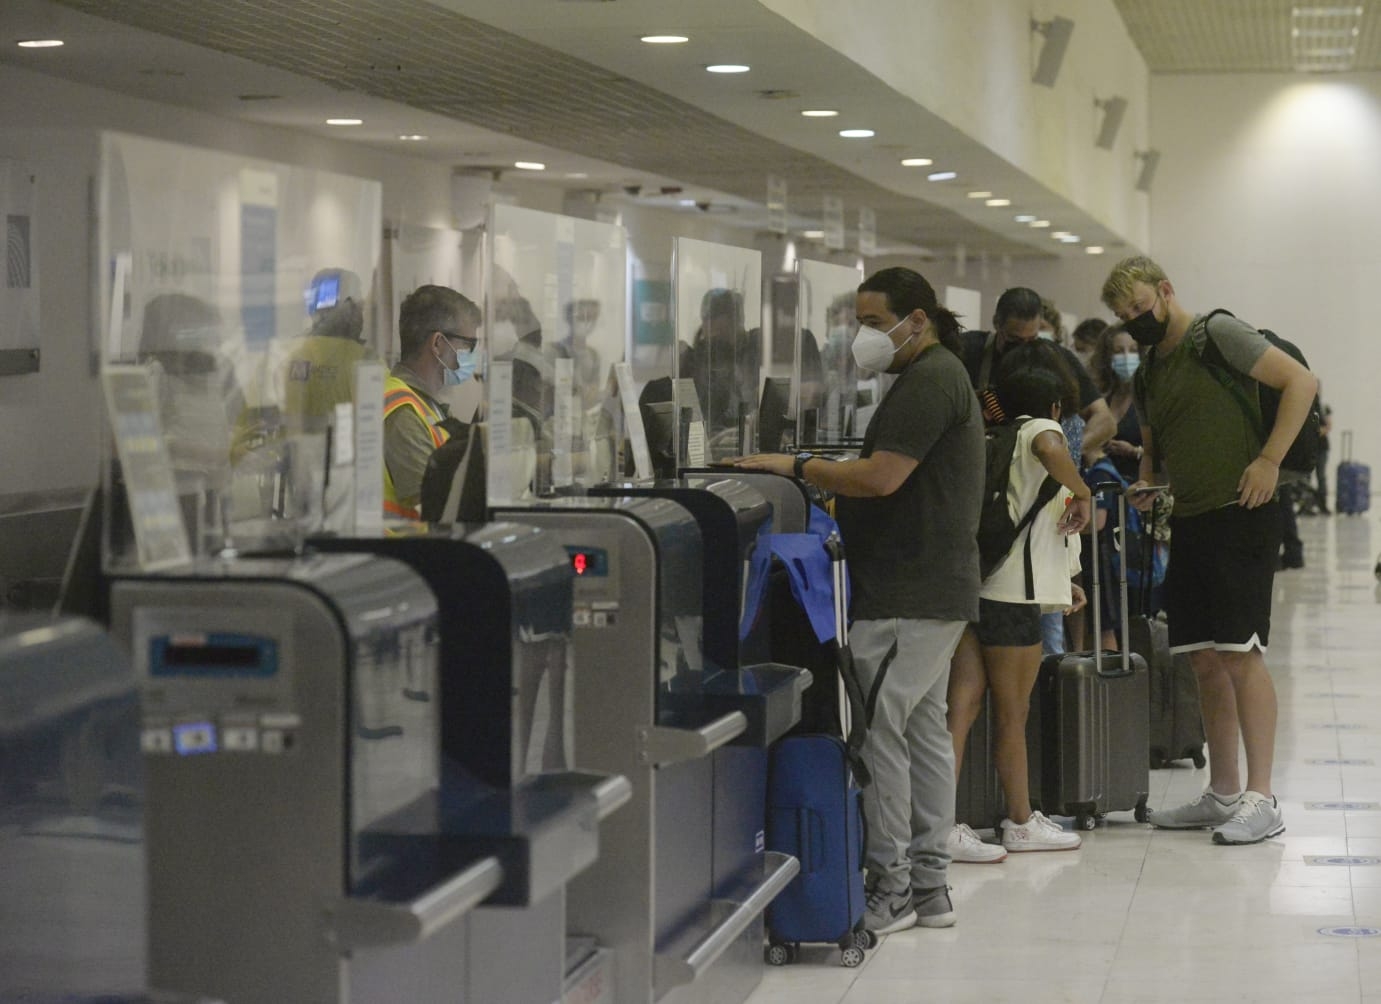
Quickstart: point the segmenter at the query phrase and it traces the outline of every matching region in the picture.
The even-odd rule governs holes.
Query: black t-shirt
[[[975,390],[984,390],[979,385],[983,356],[990,332],[973,330],[965,332],[961,335],[964,365],[968,373],[971,384]],[[1085,411],[1101,397],[1086,369],[1072,350],[1056,343],[1051,343],[1060,353],[1070,372],[1078,382],[1080,411]],[[988,384],[994,380],[1002,354],[994,346],[994,357],[991,365]]]
[[[980,581],[976,534],[983,488],[986,446],[978,403],[958,357],[937,344],[921,353],[901,374],[885,396],[866,431],[861,457],[885,450],[915,458],[919,464],[896,492],[883,498],[837,497],[836,514],[848,557],[852,584],[852,615],[857,619],[925,619],[975,621]]]

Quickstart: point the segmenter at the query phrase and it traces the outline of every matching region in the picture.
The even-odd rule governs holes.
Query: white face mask
[[[518,338],[516,327],[511,321],[500,321],[495,323],[488,335],[488,351],[491,358],[502,358],[508,356],[517,348]]]
[[[852,353],[858,367],[878,372],[886,372],[897,352],[915,336],[914,332],[899,346],[894,347],[890,337],[891,332],[906,322],[904,318],[886,332],[865,325],[859,327],[852,346]]]

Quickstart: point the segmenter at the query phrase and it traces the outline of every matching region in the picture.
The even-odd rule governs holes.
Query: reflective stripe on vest
[[[401,408],[411,408],[427,428],[436,449],[449,440],[449,434],[437,425],[444,416],[404,382],[391,375],[385,379],[384,419]],[[383,507],[385,515],[420,521],[420,511],[416,508],[403,505],[400,501],[386,462],[384,466],[384,500]]]

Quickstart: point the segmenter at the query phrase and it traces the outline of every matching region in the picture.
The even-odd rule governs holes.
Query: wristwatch
[[[804,466],[808,461],[814,459],[814,454],[807,452],[801,452],[796,454],[794,458],[793,473],[795,478],[805,482]]]

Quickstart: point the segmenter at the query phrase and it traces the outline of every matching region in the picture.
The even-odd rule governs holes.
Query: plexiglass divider
[[[669,394],[661,394],[652,382],[645,392],[643,412],[654,460],[669,448],[674,468],[695,467],[755,451],[757,440],[756,426],[763,360],[761,252],[686,238],[675,238],[673,253],[673,304],[676,338]]]
[[[354,457],[357,437],[378,439],[379,431],[359,428],[353,411],[358,365],[380,357],[372,321],[382,234],[380,182],[112,132],[102,136],[99,188],[97,357],[104,366],[143,367],[194,557],[244,547],[292,545],[310,531],[355,528]],[[112,450],[103,471],[106,506],[103,564],[110,571],[143,568],[130,517],[130,496],[142,487],[127,483]]]
[[[485,325],[482,339],[486,358],[486,413],[489,431],[487,494],[490,505],[520,502],[614,479],[618,472],[624,418],[614,368],[623,361],[627,340],[627,237],[621,226],[504,205],[493,205],[487,228]]]
[[[857,330],[856,291],[864,276],[857,268],[800,259],[798,266],[797,326],[789,413],[794,429],[794,445],[844,445],[862,436],[863,430],[856,422],[859,372],[852,356],[852,343]]]

